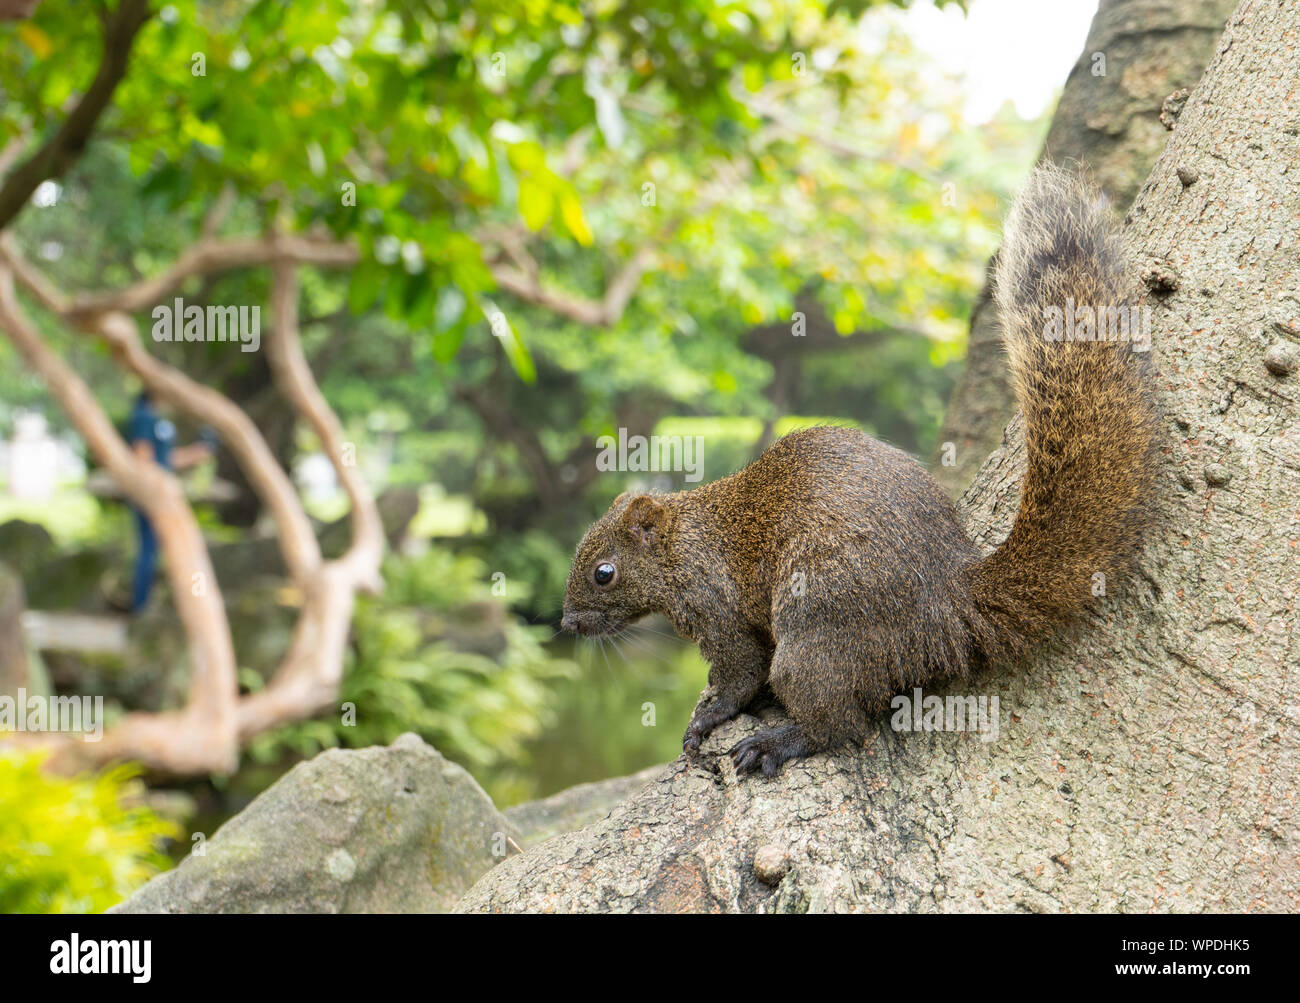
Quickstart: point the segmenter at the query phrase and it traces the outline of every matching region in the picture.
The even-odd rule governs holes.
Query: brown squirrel
[[[787,435],[736,474],[692,490],[663,495],[623,493],[582,538],[566,587],[561,627],[584,635],[611,634],[649,612],[662,613],[710,661],[709,690],[695,711],[682,744],[692,754],[711,731],[749,705],[766,685],[795,722],[761,731],[729,750],[739,774],[758,769],[771,777],[784,761],[865,737],[870,717],[882,711],[894,694],[1019,654],[1030,644],[1077,618],[1091,604],[1096,573],[1110,579],[1128,569],[1142,544],[1153,484],[1158,424],[1148,359],[1127,340],[1066,340],[1045,336],[1047,315],[1070,304],[1115,307],[1126,305],[1129,280],[1123,249],[1104,200],[1073,175],[1049,165],[1036,169],[1009,214],[996,268],[996,297],[1017,398],[1023,414],[1028,462],[1015,524],[1006,542],[986,558],[964,534],[954,507],[928,473],[908,455],[852,429],[819,426]]]

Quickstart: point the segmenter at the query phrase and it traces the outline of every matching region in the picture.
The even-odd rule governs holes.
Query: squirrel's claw
[[[760,736],[753,736],[742,741],[727,752],[733,760],[738,776],[756,770],[761,764],[765,774],[770,776],[775,773],[775,765],[769,770],[762,750],[756,740]]]
[[[735,702],[731,700],[714,699],[698,708],[693,716],[683,737],[683,750],[688,753],[693,753],[699,750],[703,741],[717,726],[736,715],[738,708]]]
[[[704,732],[693,720],[686,730],[683,737],[683,750],[688,753],[694,753],[699,751],[702,741],[706,736]]]
[[[727,752],[733,761],[738,776],[761,769],[766,777],[774,777],[782,764],[789,759],[805,756],[811,751],[811,746],[799,725],[788,725],[783,727],[766,729],[740,741]]]

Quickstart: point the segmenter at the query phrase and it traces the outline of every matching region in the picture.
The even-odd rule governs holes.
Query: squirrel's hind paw
[[[802,728],[795,723],[779,727],[766,729],[737,743],[728,753],[732,758],[738,776],[761,769],[766,777],[775,776],[781,764],[790,759],[803,757],[814,751]]]

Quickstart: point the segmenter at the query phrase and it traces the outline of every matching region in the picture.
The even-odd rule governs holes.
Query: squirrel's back
[[[752,549],[769,554],[783,549],[791,540],[806,548],[825,549],[855,540],[870,547],[876,561],[886,565],[893,554],[912,555],[919,549],[944,550],[943,563],[967,563],[977,555],[960,526],[953,507],[932,477],[909,454],[849,427],[815,426],[785,435],[743,470],[708,487],[728,509],[727,525],[750,523],[765,536],[762,546]]]

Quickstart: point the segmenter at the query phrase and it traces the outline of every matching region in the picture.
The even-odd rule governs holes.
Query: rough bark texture
[[[1158,116],[1165,98],[1176,90],[1193,87],[1209,60],[1236,0],[1102,0],[1083,50],[1064,87],[1041,156],[1052,162],[1087,164],[1097,185],[1108,195],[1118,214],[1126,211],[1169,137]],[[986,456],[997,446],[1002,430],[1015,410],[988,280],[972,310],[965,369],[954,387],[938,440],[938,454],[949,441],[955,445],[955,466],[932,463],[932,472],[953,498],[967,488]],[[1105,56],[1105,73],[1094,75],[1097,52]]]
[[[528,850],[493,869],[458,903],[457,910],[950,911],[1092,911],[1296,910],[1300,905],[1297,769],[1300,765],[1299,639],[1295,626],[1300,544],[1300,372],[1295,368],[1300,318],[1300,9],[1278,0],[1243,0],[1132,212],[1127,238],[1149,293],[1167,439],[1157,501],[1161,523],[1135,580],[1112,590],[1084,630],[1041,650],[1029,665],[1005,667],[972,681],[967,691],[1000,696],[1000,731],[992,742],[969,733],[898,734],[885,721],[864,748],[787,764],[776,780],[737,780],[725,756],[677,762],[605,820]],[[961,503],[973,534],[990,546],[1005,536],[1017,505],[1023,441],[1016,421]],[[716,755],[757,725],[747,716],[722,728],[703,748]]]

